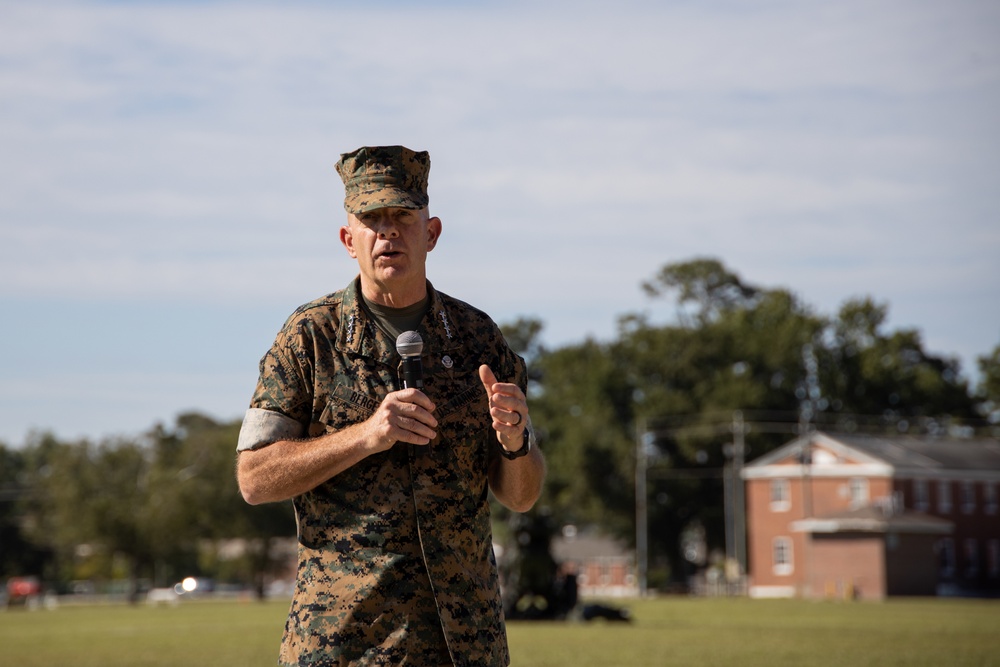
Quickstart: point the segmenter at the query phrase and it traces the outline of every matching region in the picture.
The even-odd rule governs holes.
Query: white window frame
[[[849,492],[849,501],[850,507],[855,508],[861,507],[867,504],[869,500],[869,479],[861,477],[851,477],[848,484]]]
[[[793,544],[791,538],[787,537],[775,537],[772,542],[772,570],[775,575],[782,576],[787,576],[792,574],[794,569]]]
[[[770,509],[773,512],[786,512],[790,510],[791,506],[791,501],[790,480],[783,478],[771,479],[769,487]]]

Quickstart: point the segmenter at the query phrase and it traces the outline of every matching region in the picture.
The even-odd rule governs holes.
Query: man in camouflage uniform
[[[514,511],[527,511],[539,497],[545,462],[534,446],[525,394],[525,363],[507,345],[495,323],[483,312],[435,290],[426,278],[426,258],[441,234],[441,221],[427,213],[428,154],[399,147],[365,147],[342,156],[336,167],[345,184],[347,221],[339,236],[349,255],[358,261],[360,275],[345,289],[301,306],[289,319],[260,363],[260,377],[240,434],[237,473],[243,497],[252,504],[293,499],[298,526],[299,562],[296,586],[278,660],[281,665],[508,665],[509,659],[491,532],[488,490]],[[412,328],[423,338],[424,389],[402,388],[395,337]]]

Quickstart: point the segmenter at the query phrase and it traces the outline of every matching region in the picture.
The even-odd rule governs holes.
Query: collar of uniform
[[[395,353],[393,341],[374,325],[361,303],[360,275],[347,286],[343,293],[340,323],[338,335],[341,348],[349,350],[355,354],[376,359],[384,363],[391,363],[391,358]]]
[[[377,359],[382,362],[392,364],[396,361],[395,343],[374,324],[362,306],[360,294],[360,276],[348,285],[343,294],[340,326],[338,334],[340,345],[356,354]],[[420,332],[424,342],[424,355],[431,351],[435,353],[456,349],[459,345],[458,331],[451,313],[429,280],[427,284],[429,299],[428,311],[420,325]]]
[[[430,298],[429,309],[422,322],[420,332],[424,340],[424,354],[442,352],[454,350],[460,346],[459,334],[455,319],[438,292],[428,280],[427,287]]]

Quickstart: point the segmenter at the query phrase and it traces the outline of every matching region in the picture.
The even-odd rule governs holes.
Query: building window
[[[964,542],[965,577],[970,579],[978,576],[979,572],[979,568],[978,547],[977,540],[973,538],[968,538]]]
[[[987,542],[987,570],[988,576],[992,579],[997,579],[1000,575],[1000,540],[996,539],[992,539]]]
[[[793,571],[792,548],[791,538],[783,537],[774,538],[773,545],[773,570],[774,574],[784,576],[790,575]]]
[[[776,512],[783,512],[790,510],[790,484],[788,479],[773,479],[770,484],[770,510]]]
[[[983,485],[984,497],[984,510],[986,514],[991,515],[997,514],[998,504],[997,484],[988,482]]]
[[[964,514],[972,514],[975,510],[975,490],[973,482],[969,481],[963,481],[960,486],[961,502],[961,509]]]
[[[954,543],[952,538],[944,538],[939,542],[938,547],[939,566],[940,574],[943,578],[949,578],[954,575],[955,560]]]
[[[869,489],[868,480],[864,478],[855,477],[850,479],[849,488],[850,506],[856,508],[867,504],[869,496]]]
[[[944,514],[950,513],[952,506],[951,489],[950,482],[946,481],[940,481],[938,484],[938,512]]]
[[[928,510],[930,505],[929,500],[928,484],[926,480],[921,479],[913,481],[914,501],[914,509],[918,511],[924,512]]]

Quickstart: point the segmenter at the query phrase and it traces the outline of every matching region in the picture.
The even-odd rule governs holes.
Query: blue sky
[[[190,409],[224,419],[241,416],[254,386],[258,360],[292,308],[348,283],[356,269],[337,242],[344,190],[333,168],[339,154],[365,144],[400,143],[431,152],[431,211],[443,219],[445,236],[430,258],[430,275],[437,288],[482,307],[503,323],[522,315],[541,318],[549,346],[614,337],[618,316],[639,311],[669,322],[671,304],[647,301],[639,286],[665,263],[711,255],[757,286],[789,288],[822,314],[833,314],[846,299],[867,294],[890,305],[890,328],[917,327],[931,352],[960,358],[966,376],[1000,340],[1000,4],[985,1],[847,0],[835,3],[775,0],[767,2],[674,2],[428,3],[212,2],[0,2],[0,341],[8,357],[0,372],[0,441],[17,445],[34,428],[70,438],[137,434]]]

